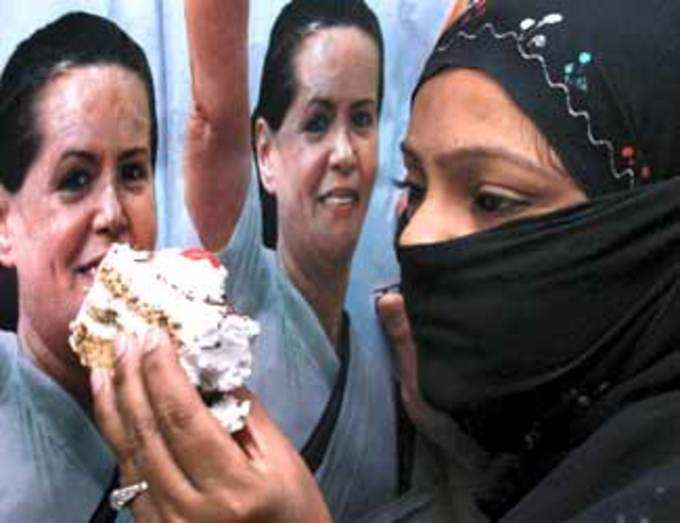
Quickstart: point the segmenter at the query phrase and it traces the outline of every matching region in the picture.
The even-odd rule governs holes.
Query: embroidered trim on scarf
[[[586,123],[588,140],[594,147],[605,147],[608,152],[610,170],[615,179],[619,180],[624,177],[628,177],[631,189],[635,186],[635,172],[633,168],[629,167],[621,171],[616,169],[616,149],[611,140],[595,136],[590,114],[587,110],[574,108],[570,90],[566,83],[559,81],[555,81],[551,78],[546,61],[543,55],[527,50],[530,44],[542,49],[547,43],[547,37],[543,34],[533,34],[541,27],[557,24],[563,21],[562,15],[558,13],[552,13],[547,15],[538,23],[529,18],[523,20],[520,25],[521,32],[511,30],[503,33],[499,33],[492,22],[485,22],[475,33],[469,33],[462,29],[457,32],[455,36],[471,41],[476,40],[484,30],[488,30],[494,39],[503,40],[510,37],[515,40],[518,53],[525,60],[537,61],[541,66],[544,79],[550,88],[559,90],[564,93],[567,112],[572,118],[583,118]],[[445,52],[453,42],[446,43],[437,47],[437,52]],[[592,59],[591,55],[585,51],[589,58],[588,62]],[[527,41],[528,36],[532,37]]]

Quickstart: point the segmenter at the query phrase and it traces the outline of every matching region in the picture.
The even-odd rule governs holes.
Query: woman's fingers
[[[134,456],[134,447],[130,444],[124,423],[117,409],[111,381],[112,370],[99,368],[92,371],[91,376],[91,386],[93,397],[93,411],[95,420],[102,435],[112,448],[116,457],[120,473],[120,486],[125,486],[140,481],[141,477],[135,465]]]
[[[244,430],[234,436],[250,459],[256,463],[261,460],[267,460],[275,453],[289,453],[297,458],[299,455],[292,445],[266,411],[257,398],[244,388],[234,393],[239,398],[250,402],[251,407]]]
[[[418,395],[417,378],[417,360],[415,344],[413,340],[410,324],[405,308],[403,297],[398,292],[389,292],[379,297],[376,302],[377,311],[389,340],[394,350],[403,392],[411,396]]]
[[[236,477],[246,472],[247,463],[243,452],[227,431],[223,428],[205,405],[180,364],[174,347],[163,333],[158,333],[161,340],[154,349],[145,353],[142,363],[144,385],[157,426],[174,460],[198,490],[208,489],[212,485],[223,485],[232,477]]]
[[[427,406],[421,398],[418,383],[418,373],[416,348],[413,339],[409,320],[405,308],[403,297],[398,292],[390,292],[379,297],[376,302],[377,311],[396,357],[399,376],[401,393],[404,407],[412,421],[422,429],[427,415]]]
[[[133,461],[132,447],[129,445],[124,423],[117,409],[115,397],[111,382],[112,371],[102,368],[92,369],[90,378],[93,401],[93,412],[95,421],[102,435],[112,448],[120,467],[122,468],[134,466]]]
[[[142,348],[135,338],[126,338],[120,348],[113,381],[102,380],[99,371],[93,378],[96,418],[119,455],[129,457],[131,476],[125,483],[146,480],[149,484],[149,491],[138,496],[132,506],[136,519],[142,521],[220,521],[231,520],[266,521],[331,521],[318,486],[296,451],[249,392],[242,390],[234,393],[240,400],[251,401],[252,409],[243,430],[231,436],[222,428],[204,404],[179,363],[175,349],[166,337],[148,337]]]
[[[378,298],[376,304],[379,316],[397,357],[401,381],[401,393],[404,406],[409,416],[420,432],[426,436],[445,452],[447,459],[457,461],[467,470],[472,470],[487,459],[485,455],[448,415],[435,409],[422,398],[419,387],[418,374],[417,349],[413,337],[403,298],[400,293],[390,292]]]
[[[108,369],[99,368],[92,371],[91,376],[91,388],[93,400],[93,410],[94,418],[104,439],[108,442],[115,454],[120,472],[119,486],[123,487],[139,482],[142,478],[135,465],[134,454],[134,447],[130,444],[125,426],[116,405],[116,401],[111,379],[113,371]],[[136,520],[153,523],[163,521],[161,516],[149,493],[135,497],[132,503],[132,507]]]
[[[252,466],[260,472],[259,477],[266,488],[273,491],[272,513],[278,512],[281,516],[279,521],[301,521],[319,523],[330,523],[332,520],[318,485],[297,451],[281,431],[257,399],[244,389],[236,393],[242,398],[248,398],[251,402],[251,410],[244,430],[236,436],[251,460]],[[272,489],[277,481],[280,483],[280,487]]]
[[[403,298],[401,294],[394,292],[390,292],[378,298],[376,304],[378,314],[395,353],[400,376],[402,400],[407,413],[419,430],[441,446],[446,446],[451,444],[450,440],[452,428],[450,418],[434,409],[422,399],[419,388],[418,375],[417,352]]]
[[[141,365],[143,351],[161,341],[147,335],[142,346],[136,336],[127,336],[116,340],[117,356],[113,382],[113,387],[116,405],[121,417],[134,463],[141,477],[149,483],[150,492],[160,505],[168,506],[192,499],[193,487],[181,469],[176,463],[165,442],[145,389]]]

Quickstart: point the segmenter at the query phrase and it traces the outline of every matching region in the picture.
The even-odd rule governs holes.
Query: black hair
[[[142,48],[113,22],[95,15],[75,11],[65,15],[34,33],[17,47],[11,56],[0,77],[0,184],[13,194],[19,191],[22,185],[27,171],[39,152],[42,144],[42,138],[38,124],[36,101],[43,88],[57,72],[73,67],[102,64],[118,65],[136,74],[144,84],[147,94],[151,124],[151,134],[150,139],[152,164],[155,165],[158,134],[153,83],[149,65]]]
[[[272,29],[264,63],[260,86],[258,103],[252,117],[252,141],[254,153],[257,159],[255,130],[258,118],[263,118],[274,132],[278,131],[290,106],[295,98],[297,89],[294,62],[300,45],[307,36],[322,29],[337,27],[352,27],[360,29],[372,39],[378,48],[379,60],[379,76],[377,90],[377,109],[380,114],[384,89],[384,42],[379,22],[375,14],[367,5],[364,0],[292,0],[282,10],[278,16]],[[264,241],[267,246],[274,247],[276,243],[276,199],[266,191],[260,181],[260,193],[262,204]]]

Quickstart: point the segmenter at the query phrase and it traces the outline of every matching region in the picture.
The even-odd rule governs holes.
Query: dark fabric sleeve
[[[531,492],[507,515],[501,520],[505,523],[523,523],[527,521],[646,521],[680,521],[680,416],[680,392],[673,392],[633,404],[607,422],[581,446],[573,451]]]
[[[570,523],[584,522],[617,521],[663,522],[680,521],[680,459],[675,467],[669,466],[651,471],[641,480],[601,501],[594,506],[569,519]]]

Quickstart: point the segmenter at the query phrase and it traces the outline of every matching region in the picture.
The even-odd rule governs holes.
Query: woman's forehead
[[[379,60],[377,47],[369,35],[356,27],[332,27],[314,31],[303,40],[297,53],[294,62],[297,88],[298,92],[310,97],[341,96],[348,98],[376,98],[379,73]]]
[[[151,123],[146,92],[142,81],[132,72],[116,65],[90,65],[70,68],[60,73],[46,84],[37,102],[38,121],[45,141],[56,140],[65,144],[71,143],[83,146],[87,143],[97,144],[101,147],[149,147],[149,134]]]
[[[531,159],[536,159],[536,145],[547,143],[533,123],[513,101],[500,85],[488,76],[477,71],[466,69],[452,69],[430,79],[422,87],[415,99],[410,123],[405,142],[408,149],[439,154],[455,152],[456,149],[484,148],[506,149],[510,152]]]

